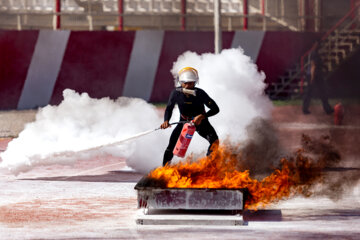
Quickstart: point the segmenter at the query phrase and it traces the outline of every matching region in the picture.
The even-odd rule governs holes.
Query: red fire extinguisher
[[[173,154],[179,157],[184,157],[185,155],[192,138],[196,128],[193,122],[189,122],[191,123],[185,123],[182,130],[175,147],[173,151]]]
[[[342,122],[344,115],[344,109],[341,103],[339,103],[334,106],[334,121],[335,125],[341,125],[342,123]]]

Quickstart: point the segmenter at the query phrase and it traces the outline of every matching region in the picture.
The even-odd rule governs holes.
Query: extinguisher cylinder
[[[190,144],[192,138],[196,130],[196,128],[193,122],[189,122],[191,123],[185,123],[182,130],[177,142],[173,151],[173,154],[179,157],[183,158],[186,154],[188,148]]]

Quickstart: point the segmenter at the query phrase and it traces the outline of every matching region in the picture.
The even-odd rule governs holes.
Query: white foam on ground
[[[90,159],[94,157],[109,155],[126,158],[129,167],[141,172],[146,172],[162,164],[162,157],[173,128],[154,132],[143,137],[114,146],[101,148],[90,151],[82,151],[87,149],[128,138],[139,133],[159,127],[163,120],[154,106],[140,99],[121,97],[115,101],[108,98],[96,99],[90,98],[87,93],[77,93],[72,90],[64,90],[64,100],[57,106],[46,106],[38,111],[35,122],[29,123],[16,139],[10,142],[6,151],[0,155],[3,160],[0,166],[9,169],[15,174],[30,170],[34,167],[55,164],[73,164],[79,159]],[[265,74],[258,71],[257,67],[248,56],[244,55],[242,49],[223,50],[220,54],[199,54],[187,52],[180,56],[173,66],[172,73],[176,74],[182,67],[191,66],[199,70],[200,83],[199,87],[203,89],[216,101],[220,108],[220,113],[210,119],[221,140],[227,138],[233,141],[242,141],[247,139],[245,128],[256,117],[269,118],[271,112],[272,104],[264,94],[265,82]],[[208,145],[207,141],[196,135],[190,146],[189,153],[193,152],[198,153],[206,151]],[[174,109],[172,122],[178,121],[178,110]]]

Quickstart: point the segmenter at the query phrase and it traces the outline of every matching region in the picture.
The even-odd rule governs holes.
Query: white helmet
[[[178,80],[180,83],[195,82],[195,84],[198,83],[199,79],[197,70],[191,67],[185,67],[181,69],[178,74]]]

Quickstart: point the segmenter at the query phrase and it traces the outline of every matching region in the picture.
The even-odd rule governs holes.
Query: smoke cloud
[[[243,147],[234,148],[234,153],[238,158],[238,162],[241,167],[242,171],[247,170],[251,170],[250,174],[254,177],[260,178],[269,174],[279,165],[281,157],[285,154],[285,150],[283,150],[281,146],[277,137],[277,131],[273,125],[271,121],[258,117],[253,120],[246,128],[248,139],[242,143]]]
[[[218,55],[209,53],[200,55],[192,52],[187,52],[180,56],[173,66],[171,72],[175,75],[182,67],[191,66],[198,70],[200,80],[199,87],[203,89],[216,101],[220,108],[220,113],[209,119],[213,123],[221,139],[228,138],[234,142],[242,141],[248,138],[247,133],[246,126],[250,124],[253,119],[258,117],[266,119],[270,118],[272,108],[272,104],[264,94],[264,90],[266,86],[264,82],[265,76],[264,72],[259,72],[256,65],[252,62],[250,58],[244,54],[242,49],[228,49],[223,51]]]
[[[2,162],[0,166],[8,168],[15,174],[29,170],[36,166],[52,164],[73,164],[79,159],[88,159],[98,156],[112,155],[126,158],[128,166],[140,172],[147,172],[162,164],[162,157],[173,128],[156,131],[140,138],[111,147],[105,147],[90,151],[82,151],[97,146],[122,140],[142,132],[157,128],[163,121],[163,117],[154,106],[140,99],[121,97],[115,101],[108,98],[96,99],[90,98],[87,93],[79,94],[72,90],[64,90],[64,100],[57,106],[46,106],[38,111],[35,122],[27,124],[24,130],[20,133],[19,137],[10,142],[6,151],[1,154]],[[209,119],[218,133],[221,141],[225,140],[233,144],[249,140],[252,133],[246,128],[255,119],[270,119],[272,104],[264,94],[265,82],[264,84],[265,74],[258,71],[257,67],[248,56],[244,55],[243,50],[239,48],[224,50],[219,54],[210,53],[199,55],[190,51],[182,54],[174,64],[171,72],[175,75],[181,67],[192,66],[198,70],[200,79],[199,87],[203,89],[216,101],[220,108],[220,113]],[[189,153],[204,154],[208,145],[206,140],[195,134],[189,149]],[[171,122],[178,121],[178,110],[174,108],[174,113]],[[180,160],[175,158],[174,162]]]
[[[360,179],[360,175],[358,174],[359,168],[347,167],[343,167],[345,160],[341,155],[340,151],[337,148],[332,142],[333,139],[329,135],[324,135],[316,138],[303,134],[301,140],[303,155],[311,158],[314,163],[313,167],[302,173],[303,178],[307,178],[311,172],[311,177],[315,179],[309,187],[309,191],[315,196],[326,196],[333,200],[338,200],[342,198],[344,194],[348,193],[353,187],[357,185]]]
[[[17,138],[10,142],[6,151],[1,154],[2,162],[0,167],[5,167],[11,170],[15,174],[27,171],[36,166],[55,164],[73,164],[79,159],[87,159],[99,156],[104,156],[109,154],[118,157],[123,157],[129,159],[143,159],[143,153],[142,148],[146,150],[149,155],[157,154],[146,142],[146,137],[140,141],[134,141],[126,142],[120,145],[102,148],[91,151],[82,151],[97,146],[122,140],[144,131],[155,128],[161,121],[161,117],[154,106],[147,103],[141,99],[134,99],[122,97],[114,101],[108,98],[96,99],[90,98],[87,93],[79,94],[72,90],[66,90],[63,92],[64,100],[57,106],[46,106],[38,111],[35,122],[27,124],[24,129]],[[146,157],[139,169],[145,168],[152,168],[161,163],[160,160],[147,162]],[[158,132],[156,136],[158,144],[165,140],[162,132]]]

